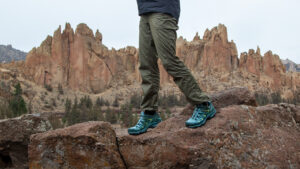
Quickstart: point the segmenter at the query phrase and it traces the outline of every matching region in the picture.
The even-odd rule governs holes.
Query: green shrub
[[[22,89],[20,83],[18,83],[18,84],[14,86],[15,90],[12,97],[9,101],[9,109],[11,110],[12,114],[13,115],[9,117],[16,117],[27,113],[27,109],[26,104],[22,96]]]
[[[0,119],[5,119],[9,117],[12,117],[13,116],[11,111],[8,105],[8,102],[5,100],[0,100]]]
[[[96,101],[96,105],[100,107],[105,105],[105,101],[100,97],[98,97]]]
[[[112,105],[114,107],[119,107],[119,103],[117,98],[116,97]]]
[[[130,104],[135,108],[140,108],[141,100],[142,96],[141,96],[136,93],[135,93],[131,96],[130,100]]]
[[[114,124],[117,123],[118,119],[117,120],[116,112],[113,111],[108,108],[105,113],[106,113],[106,121],[112,123],[110,124]]]
[[[63,95],[64,93],[63,88],[61,84],[58,85],[58,90],[59,94]]]
[[[258,105],[262,106],[263,105],[269,104],[270,102],[270,101],[267,95],[262,93],[255,93],[255,98],[258,104]]]
[[[47,91],[52,92],[53,89],[51,85],[49,84],[45,84],[44,86]]]
[[[272,103],[275,104],[281,103],[282,101],[282,100],[281,96],[279,92],[275,92],[271,94]]]

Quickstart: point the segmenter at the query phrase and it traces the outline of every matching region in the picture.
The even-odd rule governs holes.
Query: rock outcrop
[[[129,169],[139,168],[221,168],[300,168],[300,155],[298,150],[300,149],[299,120],[299,107],[292,105],[283,104],[281,105],[271,105],[260,107],[255,107],[243,105],[234,105],[220,109],[219,113],[203,127],[195,129],[189,129],[185,127],[184,122],[190,117],[181,115],[169,119],[163,122],[156,128],[146,134],[135,136],[119,136],[119,143],[120,151],[123,156]]]
[[[28,147],[30,135],[47,131],[52,129],[51,125],[48,121],[41,118],[37,115],[25,115],[20,117],[11,119],[4,120],[0,120],[0,168],[20,169],[24,169],[28,168]]]
[[[277,90],[281,87],[284,86],[285,76],[286,76],[286,72],[285,68],[280,59],[278,55],[274,54],[270,51],[266,53],[263,57],[261,56],[259,46],[257,50],[255,53],[252,49],[247,53],[242,53],[240,59],[240,63],[239,68],[245,71],[256,75],[259,79],[262,82],[268,87],[273,88],[271,89]]]
[[[36,134],[31,137],[31,141],[29,147],[29,160],[30,158],[29,167],[31,169],[51,169],[66,168],[81,169],[85,168],[92,169],[108,168],[115,169],[125,169],[125,165],[120,154],[118,149],[116,136],[115,132],[109,123],[99,122],[86,122],[63,129],[54,130],[46,133]]]
[[[188,107],[178,114],[161,123],[155,128],[142,135],[132,136],[118,130],[116,136],[115,132],[108,123],[98,122],[91,122],[79,124],[63,129],[32,135],[29,150],[30,169],[71,168],[77,169],[82,168],[120,168],[127,168],[131,169],[142,168],[164,169],[175,168],[188,168],[192,169],[203,168],[300,168],[300,153],[299,155],[300,144],[298,140],[300,139],[300,107],[288,104],[270,105],[257,107],[252,94],[244,88],[237,88],[214,94],[213,101],[218,109],[216,117],[208,121],[206,125],[202,127],[194,129],[185,128],[185,121],[192,115],[192,110]],[[230,96],[234,99],[229,100]]]
[[[53,37],[49,36],[45,40],[40,47],[32,49],[27,56],[24,73],[26,77],[41,85],[50,85],[56,87],[60,84],[75,90],[79,90],[92,93],[99,93],[114,85],[113,80],[120,79],[119,76],[124,75],[126,80],[127,78],[124,72],[135,73],[135,65],[137,58],[137,49],[128,47],[128,48],[117,51],[113,49],[109,51],[102,43],[102,34],[97,30],[94,36],[93,31],[86,25],[82,24],[78,25],[75,32],[68,23],[67,23],[62,33],[60,26],[54,33]]]
[[[219,72],[228,73],[234,70],[238,67],[238,54],[236,45],[233,41],[229,42],[227,34],[227,28],[223,25],[219,23],[218,27],[214,27],[214,28],[210,30],[206,30],[202,40],[197,33],[192,42],[188,42],[181,37],[177,40],[177,54],[193,72],[198,72],[203,71],[205,75],[211,74],[214,72]]]
[[[115,91],[124,88],[128,89],[128,95],[132,94],[132,90],[140,86],[141,79],[138,69],[138,50],[133,47],[129,47],[118,50],[113,49],[109,50],[102,43],[103,37],[98,30],[94,35],[93,31],[84,24],[79,24],[74,32],[70,25],[66,24],[65,30],[62,33],[60,28],[54,33],[53,37],[49,36],[45,40],[40,47],[32,49],[28,54],[24,68],[24,76],[29,79],[40,85],[50,85],[55,88],[60,84],[65,87],[75,90],[91,93],[99,94],[107,91]],[[269,93],[278,92],[286,99],[294,97],[293,93],[298,90],[300,91],[300,77],[299,73],[293,72],[292,73],[286,72],[285,68],[278,56],[270,51],[262,55],[259,47],[255,52],[252,48],[248,53],[242,53],[239,60],[236,44],[232,41],[228,41],[227,28],[221,24],[209,30],[206,30],[202,39],[197,33],[192,42],[189,42],[181,37],[177,41],[177,45],[176,52],[178,56],[185,64],[189,68],[204,91],[211,92],[219,91],[236,86],[245,86],[253,91],[265,92]],[[161,88],[167,90],[175,86],[171,78],[164,69],[159,59],[160,77]]]
[[[257,83],[254,88],[263,88],[271,90],[271,91],[280,92],[283,98],[290,98],[297,97],[293,93],[300,90],[300,74],[296,72],[286,72],[285,66],[280,59],[278,55],[274,54],[270,51],[264,54],[264,56],[261,56],[259,46],[256,51],[250,49],[248,53],[245,52],[241,54],[239,64],[239,69],[242,73],[244,78],[250,81],[249,84],[254,83],[249,80],[249,77],[253,76]]]
[[[177,54],[191,70],[201,86],[206,91],[210,91],[223,90],[229,87],[236,86],[245,86],[253,91],[259,91],[278,92],[285,98],[291,98],[295,97],[292,93],[300,89],[300,85],[299,81],[300,77],[300,73],[293,73],[287,72],[278,55],[274,54],[270,51],[269,51],[262,56],[259,46],[256,51],[251,48],[247,54],[247,52],[241,53],[239,60],[236,46],[234,42],[228,42],[227,30],[224,25],[220,24],[219,26],[210,30],[206,30],[202,40],[197,33],[192,42],[189,42],[181,37],[177,40]],[[165,77],[168,75],[163,75],[161,76]],[[168,79],[167,77],[162,80]],[[171,78],[169,78],[169,83]]]

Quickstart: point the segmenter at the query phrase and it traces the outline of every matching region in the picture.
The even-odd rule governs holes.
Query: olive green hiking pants
[[[158,111],[158,95],[160,80],[159,70],[157,62],[159,58],[168,74],[172,76],[174,81],[186,97],[187,101],[194,105],[209,101],[209,97],[201,91],[199,86],[193,76],[184,64],[176,55],[176,44],[177,34],[176,32],[178,28],[176,19],[166,14],[156,13],[149,13],[151,14],[142,15],[140,19],[139,36],[139,60],[140,64],[139,68],[142,79],[142,89],[144,94],[142,99],[141,106],[143,110]]]

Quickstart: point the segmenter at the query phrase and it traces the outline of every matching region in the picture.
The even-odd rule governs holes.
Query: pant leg
[[[151,32],[158,55],[161,60],[164,67],[168,73],[168,74],[172,76],[174,81],[180,89],[185,95],[188,101],[194,105],[209,101],[210,100],[208,96],[202,92],[199,86],[193,76],[188,69],[184,64],[176,55],[176,42],[177,36],[176,32],[178,28],[176,19],[166,14],[154,13],[149,16],[149,20]]]
[[[159,85],[160,81],[159,70],[157,62],[158,58],[157,59],[157,54],[153,39],[151,33],[150,26],[148,21],[149,17],[149,15],[143,15],[145,16],[141,16],[140,20],[139,33],[139,64],[140,62],[139,70],[142,78],[142,82],[141,86],[143,91],[143,97],[141,103],[141,108],[144,110],[158,111],[158,97]]]

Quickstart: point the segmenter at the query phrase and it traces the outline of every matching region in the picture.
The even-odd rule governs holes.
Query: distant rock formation
[[[286,74],[285,75],[286,71],[285,68],[280,59],[278,55],[274,54],[270,51],[266,53],[263,57],[261,56],[259,46],[256,51],[256,52],[252,49],[247,53],[243,53],[241,54],[239,67],[240,69],[250,73],[254,74],[260,78],[260,82],[266,80],[267,82],[267,87],[272,87],[273,89],[277,89],[284,85],[285,78]]]
[[[300,107],[289,104],[270,105],[257,107],[252,93],[244,88],[237,88],[219,92],[213,95],[213,103],[217,105],[218,111],[215,118],[207,122],[205,126],[195,129],[186,128],[184,122],[192,115],[192,110],[188,107],[179,114],[175,114],[167,120],[159,124],[156,128],[138,136],[131,136],[126,133],[118,131],[114,131],[109,124],[100,122],[91,122],[79,124],[66,128],[38,134],[31,136],[31,140],[29,148],[29,165],[30,169],[70,168],[79,169],[84,167],[92,169],[105,167],[110,168],[126,168],[130,169],[139,168],[173,168],[177,169],[186,168],[194,169],[201,168],[264,168],[271,166],[274,168],[300,168],[299,157],[299,151],[300,147],[299,141]],[[231,96],[235,99],[230,100]]]
[[[188,42],[181,37],[177,40],[177,54],[185,63],[191,70],[195,72],[203,70],[206,75],[215,72],[222,72],[226,73],[232,71],[238,67],[238,54],[236,46],[234,42],[228,42],[227,29],[224,25],[220,24],[218,27],[214,27],[213,29],[205,31],[203,39],[201,39],[197,33],[192,42]]]
[[[284,60],[282,60],[282,62],[285,66],[287,71],[294,72],[300,72],[300,64],[297,64],[292,61],[288,59]]]
[[[138,68],[138,50],[133,47],[129,47],[118,50],[114,49],[110,50],[102,44],[102,35],[98,30],[94,35],[92,30],[84,24],[79,24],[74,32],[70,24],[66,24],[65,30],[61,33],[61,27],[54,33],[53,37],[49,36],[39,47],[32,50],[28,54],[24,68],[25,77],[40,85],[52,85],[54,88],[60,84],[75,90],[92,93],[100,93],[116,87],[127,87],[132,84],[138,86],[141,80]],[[227,29],[224,25],[220,24],[210,30],[206,30],[202,39],[197,33],[193,40],[189,42],[181,37],[178,38],[176,52],[179,58],[186,64],[200,84],[201,88],[207,92],[223,90],[235,86],[245,86],[254,91],[280,92],[286,98],[293,97],[294,90],[300,90],[300,73],[287,72],[278,55],[274,54],[270,51],[266,53],[262,56],[259,48],[255,51],[251,49],[247,52],[242,53],[239,60],[236,44],[232,41],[228,42]],[[160,74],[161,78],[161,88],[174,85],[172,79],[163,68],[161,62],[159,61]]]
[[[102,44],[102,35],[98,30],[94,35],[92,30],[85,24],[78,24],[75,33],[68,22],[63,33],[60,26],[54,33],[53,37],[49,36],[46,39],[39,48],[33,48],[28,54],[25,65],[26,68],[25,73],[28,78],[41,85],[49,85],[56,86],[60,84],[76,90],[93,93],[99,93],[109,88],[113,85],[113,81],[119,79],[122,84],[122,79],[118,78],[122,75],[126,76],[124,72],[135,73],[135,64],[137,61],[137,49],[130,47],[116,51],[115,49],[109,50]],[[130,79],[129,77],[125,79]]]
[[[8,63],[14,61],[20,61],[25,60],[27,53],[16,49],[11,46],[13,45],[6,45],[8,46],[2,45],[0,45],[0,63]]]
[[[280,92],[284,98],[288,98],[293,97],[293,91],[300,90],[300,74],[287,72],[278,55],[272,53],[272,51],[269,51],[262,56],[259,46],[256,51],[251,48],[247,54],[247,52],[241,53],[240,58],[238,58],[238,54],[236,46],[233,41],[229,42],[227,35],[227,28],[221,24],[211,30],[206,30],[202,40],[197,33],[192,42],[189,42],[181,37],[177,40],[177,54],[191,70],[201,85],[201,87],[208,91],[222,90],[234,86],[245,86],[254,91],[266,90],[274,92]],[[162,71],[162,77],[169,76]],[[163,79],[170,79],[166,82],[171,82],[171,77]]]

